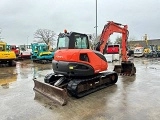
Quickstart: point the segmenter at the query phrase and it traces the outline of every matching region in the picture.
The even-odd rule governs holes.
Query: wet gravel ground
[[[114,85],[101,90],[79,99],[74,98],[70,97],[67,106],[62,106],[58,105],[53,102],[48,100],[43,97],[38,95],[35,100],[35,94],[33,90],[34,84],[32,78],[35,77],[39,80],[43,80],[43,77],[48,73],[52,73],[52,68],[51,64],[33,64],[30,60],[18,61],[16,67],[1,67],[0,70],[0,120],[159,120],[160,118],[160,59],[135,58],[134,61],[137,71],[136,76],[119,76],[118,82]],[[109,71],[113,70],[115,64],[119,64],[119,62],[115,62],[113,63],[109,63]]]

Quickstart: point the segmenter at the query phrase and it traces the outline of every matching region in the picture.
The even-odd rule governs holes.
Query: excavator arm
[[[128,26],[126,25],[122,25],[122,24],[111,21],[109,21],[104,27],[103,31],[102,29],[102,34],[101,34],[99,42],[97,44],[95,49],[98,51],[99,51],[104,54],[104,52],[105,52],[108,45],[108,40],[111,34],[116,33],[114,32],[119,33],[123,34],[122,35],[121,48],[121,58],[122,60],[121,65],[115,65],[114,67],[114,71],[120,74],[121,75],[134,75],[136,73],[136,69],[134,65],[131,61],[128,60],[127,51],[127,41],[129,32],[128,31]]]
[[[104,27],[103,31],[102,29],[102,34],[101,34],[99,42],[97,44],[96,50],[99,51],[104,54],[104,53],[106,50],[108,44],[108,40],[111,34],[116,33],[114,32],[119,33],[123,34],[122,35],[122,45],[121,43],[122,49],[122,53],[121,51],[122,55],[122,61],[127,61],[128,59],[127,55],[127,51],[126,47],[127,49],[126,43],[127,45],[128,33],[129,33],[127,29],[128,29],[128,26],[126,25],[122,25],[122,24],[111,21],[109,21]]]

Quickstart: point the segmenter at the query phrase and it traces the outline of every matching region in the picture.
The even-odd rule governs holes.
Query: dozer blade
[[[115,65],[114,70],[112,70],[116,72],[120,75],[124,75],[129,76],[135,75],[136,71],[136,69],[134,65],[135,64],[129,61],[126,62],[122,62],[121,65]]]
[[[46,97],[52,100],[53,101],[57,102],[58,103],[63,106],[64,105],[68,104],[67,103],[68,94],[67,96],[67,90],[56,87],[49,84],[44,83],[36,80],[37,79],[33,79],[34,83],[34,87],[33,90]]]

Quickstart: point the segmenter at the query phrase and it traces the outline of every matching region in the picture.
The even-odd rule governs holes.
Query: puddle
[[[9,77],[11,78],[4,78],[2,79],[1,77],[0,82],[0,86],[2,86],[4,88],[9,88],[10,83],[15,82],[17,79],[17,75],[13,75],[11,76]]]

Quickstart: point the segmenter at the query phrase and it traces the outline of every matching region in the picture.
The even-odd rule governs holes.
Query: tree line
[[[37,29],[35,33],[34,32],[34,37],[36,40],[36,42],[43,42],[47,44],[48,45],[53,45],[54,43],[55,41],[56,43],[56,33],[54,31],[47,29]],[[89,43],[92,49],[97,42],[98,44],[99,39],[100,41],[100,36],[102,35],[98,35],[96,39],[96,37],[95,34],[90,34],[89,37],[90,43]],[[109,44],[120,44],[121,46],[122,38],[121,36],[117,36],[114,42],[112,42],[109,38],[108,43]],[[129,45],[129,42],[134,40],[134,38],[129,38],[128,43]]]

